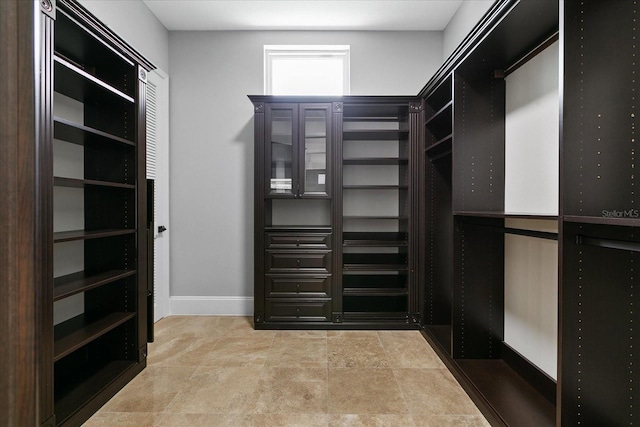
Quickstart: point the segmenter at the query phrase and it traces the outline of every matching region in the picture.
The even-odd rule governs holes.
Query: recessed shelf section
[[[453,105],[453,101],[449,101],[440,109],[433,114],[430,118],[426,120],[425,125],[429,128],[439,127],[439,121],[442,120],[442,125],[447,125],[451,128],[452,109]]]
[[[408,295],[407,284],[407,274],[390,273],[392,274],[348,274],[343,277],[343,295],[360,296],[397,296]]]
[[[119,143],[132,146],[135,146],[135,143],[126,139],[86,126],[61,118],[55,116],[54,121],[54,134],[55,138],[71,143],[79,145],[84,145],[88,143],[102,144]]]
[[[84,70],[90,70],[96,77],[130,96],[135,96],[137,73],[136,65],[105,43],[95,37],[82,25],[58,8],[55,25],[54,43],[56,55],[63,57],[78,67]]]
[[[55,403],[56,422],[61,423],[74,413],[78,408],[86,403],[112,383],[117,378],[126,371],[136,365],[136,362],[123,360],[116,360],[90,370],[86,368],[76,370],[76,375],[71,376],[69,380],[65,382],[64,387],[59,386],[56,382]]]
[[[361,296],[343,295],[343,309],[346,317],[351,313],[388,313],[394,317],[399,316],[406,316],[408,305],[407,297],[405,295],[393,296]]]
[[[70,178],[58,177],[54,177],[54,186],[64,187],[81,188],[92,187],[97,187],[131,189],[135,189],[135,185],[94,180],[90,180]]]
[[[425,149],[425,152],[432,162],[437,159],[451,154],[452,150],[453,134],[451,133],[441,139],[435,142]]]
[[[68,242],[70,241],[85,240],[109,237],[131,234],[136,234],[136,229],[107,229],[105,230],[78,230],[58,232],[54,232],[54,243]]]
[[[84,271],[79,272],[59,277],[54,279],[53,297],[54,301],[60,300],[75,294],[99,287],[136,274],[136,270],[112,270],[107,272],[95,273],[88,273]]]
[[[91,320],[84,314],[75,317],[54,327],[54,362],[59,360],[64,357],[136,316],[136,313],[120,312],[116,312],[95,320]]]
[[[344,130],[343,133],[343,140],[383,140],[394,141],[404,139],[408,136],[408,131],[400,130]]]
[[[403,271],[407,270],[407,255],[404,253],[343,253],[343,269],[351,271]]]

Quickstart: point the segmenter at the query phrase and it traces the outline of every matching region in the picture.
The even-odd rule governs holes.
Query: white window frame
[[[350,45],[264,45],[264,91],[265,95],[273,95],[272,90],[272,66],[273,60],[284,57],[303,58],[321,58],[332,57],[342,60],[343,68],[343,95],[350,95]]]

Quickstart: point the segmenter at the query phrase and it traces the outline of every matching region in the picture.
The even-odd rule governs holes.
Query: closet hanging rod
[[[604,239],[600,238],[588,237],[581,235],[576,235],[576,244],[581,245],[586,245],[606,248],[623,250],[627,251],[640,252],[640,242],[636,242],[612,239]]]
[[[556,241],[558,240],[558,233],[521,229],[514,228],[494,226],[485,224],[467,223],[464,225],[469,226],[487,228],[492,229],[492,231],[498,232],[506,234],[518,235]]]

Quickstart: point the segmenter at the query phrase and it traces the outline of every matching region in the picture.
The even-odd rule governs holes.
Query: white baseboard
[[[253,307],[254,297],[222,297],[200,296],[172,296],[170,299],[171,315],[215,315],[238,316],[253,316]]]

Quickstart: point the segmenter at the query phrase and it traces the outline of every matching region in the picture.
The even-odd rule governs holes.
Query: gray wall
[[[120,0],[81,0],[79,2],[137,50],[157,67],[166,72],[169,70],[168,31],[152,13],[142,1]]]
[[[465,0],[460,7],[443,32],[443,52],[442,50],[443,59],[447,59],[450,55],[489,8],[494,2],[494,0]]]
[[[263,44],[351,44],[351,90],[353,95],[416,95],[442,62],[442,32],[241,32],[171,32],[169,38],[171,89],[170,151],[171,173],[170,177],[172,242],[171,249],[171,296],[253,296],[253,108],[246,95],[263,93]]]

